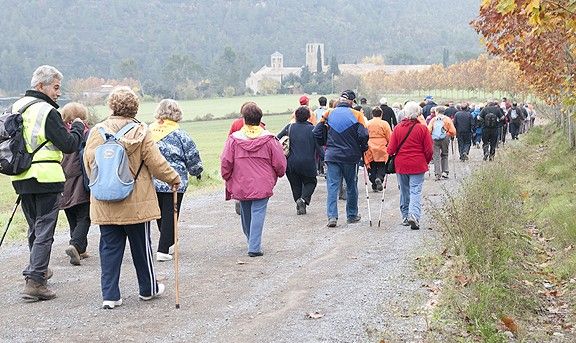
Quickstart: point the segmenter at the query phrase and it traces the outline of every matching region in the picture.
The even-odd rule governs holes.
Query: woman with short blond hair
[[[161,153],[168,162],[179,174],[181,182],[177,192],[177,213],[179,214],[182,201],[188,185],[188,174],[200,179],[203,168],[198,149],[189,135],[180,127],[178,122],[183,118],[182,111],[176,100],[163,98],[157,106],[155,115],[156,121],[149,126],[152,134],[152,138],[156,143]],[[174,212],[172,188],[167,183],[155,178],[154,183],[162,218],[156,220],[160,234],[156,257],[157,261],[167,261],[172,260],[170,247],[174,244]]]

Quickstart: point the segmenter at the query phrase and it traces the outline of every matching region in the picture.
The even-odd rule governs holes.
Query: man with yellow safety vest
[[[64,153],[70,153],[78,151],[83,140],[84,123],[79,119],[74,120],[70,134],[66,129],[60,114],[57,110],[58,106],[56,102],[61,94],[61,83],[63,76],[56,68],[44,64],[34,71],[31,81],[31,89],[26,91],[25,96],[12,104],[12,110],[16,111],[30,103],[35,102],[22,113],[23,121],[23,133],[26,143],[27,150],[31,152],[38,147],[44,145],[34,154],[31,167],[22,173],[11,177],[13,187],[21,199],[22,209],[28,225],[28,243],[30,251],[29,263],[23,272],[26,282],[22,297],[27,301],[50,300],[57,295],[46,286],[46,282],[52,275],[52,271],[48,268],[59,209],[58,205],[65,181],[64,173],[60,164]]]

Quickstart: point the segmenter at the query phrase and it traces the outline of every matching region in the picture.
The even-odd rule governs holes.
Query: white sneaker
[[[162,252],[157,252],[156,255],[156,260],[162,262],[166,261],[170,261],[174,258],[169,254],[161,253]]]
[[[142,300],[147,301],[159,296],[163,294],[165,290],[165,285],[162,283],[158,283],[158,291],[154,294],[150,296],[145,296],[139,295],[139,298]]]
[[[116,301],[106,300],[104,300],[103,303],[102,308],[105,309],[113,309],[117,306],[123,305],[122,304],[122,299],[120,299]]]
[[[169,251],[168,254],[173,255],[174,253],[174,245],[172,245],[169,247]]]

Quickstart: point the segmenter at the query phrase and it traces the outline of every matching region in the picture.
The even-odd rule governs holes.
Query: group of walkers
[[[149,222],[156,220],[160,235],[156,253],[156,261],[171,261],[175,239],[173,229],[187,188],[189,175],[200,179],[203,168],[199,152],[190,136],[178,126],[184,115],[177,102],[171,99],[160,100],[155,115],[155,122],[148,126],[135,119],[139,106],[139,97],[128,87],[116,87],[109,96],[108,103],[111,115],[102,122],[89,127],[87,108],[80,103],[68,103],[59,113],[56,101],[61,94],[62,75],[55,67],[44,65],[33,72],[30,90],[11,107],[16,111],[33,102],[22,114],[28,152],[37,149],[30,169],[11,178],[28,224],[29,263],[23,272],[26,282],[22,295],[27,301],[51,300],[57,295],[46,286],[53,273],[48,267],[59,210],[64,210],[70,227],[70,242],[65,251],[73,265],[80,265],[83,258],[87,258],[88,232],[91,224],[100,225],[99,249],[103,308],[110,309],[123,304],[118,280],[127,239],[138,279],[140,300],[150,300],[162,294],[166,286],[156,280]],[[240,109],[241,117],[233,122],[221,156],[221,175],[225,182],[225,198],[237,200],[241,226],[246,239],[248,257],[263,256],[262,237],[268,202],[278,179],[286,174],[298,215],[306,214],[316,188],[318,175],[326,178],[326,205],[327,227],[337,227],[339,219],[338,198],[346,198],[345,213],[348,225],[361,221],[358,205],[358,173],[361,166],[374,192],[383,192],[391,168],[390,157],[394,157],[394,167],[400,191],[401,224],[416,230],[420,228],[422,186],[430,162],[434,159],[434,172],[437,180],[448,178],[448,147],[457,139],[461,161],[467,161],[471,145],[478,145],[480,135],[484,145],[484,159],[493,160],[498,140],[505,141],[504,125],[509,125],[513,140],[532,125],[535,115],[530,106],[491,102],[485,106],[464,104],[439,106],[428,96],[422,104],[411,101],[389,107],[386,98],[381,98],[379,106],[369,108],[364,97],[356,106],[356,93],[347,89],[335,100],[319,97],[319,107],[313,112],[307,96],[302,96],[289,124],[276,136],[265,128],[260,107],[255,102],[246,102]],[[133,189],[126,198],[116,201],[97,199],[89,190],[98,179],[100,158],[98,150],[111,137],[117,139],[125,150],[129,170],[133,177]],[[278,140],[286,135],[289,142],[287,150]]]
[[[163,293],[166,287],[157,281],[153,265],[153,255],[150,234],[150,221],[157,220],[160,236],[156,260],[161,261],[171,260],[171,247],[174,243],[173,229],[174,207],[179,208],[188,184],[188,174],[200,178],[203,169],[198,150],[189,135],[178,126],[183,114],[175,100],[163,99],[156,110],[156,122],[149,127],[135,119],[139,106],[138,96],[128,87],[116,87],[107,100],[112,115],[90,129],[87,122],[88,112],[85,106],[78,103],[69,103],[59,112],[57,102],[61,94],[62,74],[52,66],[45,65],[37,68],[33,73],[30,90],[10,107],[12,112],[18,111],[30,104],[22,113],[24,138],[28,152],[34,151],[31,167],[20,174],[11,177],[13,186],[19,197],[28,226],[29,263],[23,272],[26,283],[21,295],[27,301],[50,300],[57,295],[47,287],[47,280],[54,275],[49,265],[59,209],[64,209],[70,228],[71,241],[65,251],[73,265],[80,265],[82,259],[87,257],[87,234],[91,224],[98,224],[100,228],[100,242],[99,247],[103,308],[110,309],[123,304],[119,287],[120,270],[127,239],[130,244],[132,258],[137,274],[140,300],[149,300]],[[121,131],[123,135],[119,140],[126,153],[129,171],[133,176],[133,189],[125,199],[116,202],[99,200],[89,194],[90,186],[97,181],[99,173],[96,150],[109,138]],[[176,205],[172,202],[173,194],[177,194]]]

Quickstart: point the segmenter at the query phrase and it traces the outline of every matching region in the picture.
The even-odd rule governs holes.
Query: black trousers
[[[485,158],[489,156],[493,157],[495,154],[496,148],[498,141],[499,132],[502,128],[484,128],[482,136],[483,146],[483,152]]]
[[[317,178],[303,175],[296,172],[294,172],[287,170],[286,175],[291,187],[293,197],[295,201],[301,198],[309,205],[311,201],[311,197],[316,187],[317,183]]]
[[[157,251],[162,253],[169,254],[169,247],[174,244],[174,216],[173,193],[168,193],[156,192],[161,213],[161,218],[156,221],[160,232],[160,237]],[[184,193],[177,193],[177,202],[178,218],[180,213],[180,209]]]
[[[89,215],[90,202],[83,203],[73,206],[64,210],[70,227],[70,238],[69,244],[74,246],[79,253],[81,254],[85,252],[88,244],[87,237],[91,223]]]
[[[372,185],[372,188],[375,189],[375,181],[378,177],[381,181],[384,181],[385,173],[385,168],[386,162],[381,162],[371,161],[370,164],[369,175],[369,179]]]

